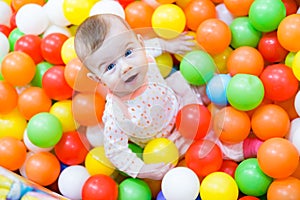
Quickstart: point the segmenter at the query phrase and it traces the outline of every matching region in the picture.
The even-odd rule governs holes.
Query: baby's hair
[[[85,58],[89,55],[90,55],[99,48],[102,44],[112,24],[111,20],[118,20],[124,24],[129,31],[131,29],[128,23],[122,18],[116,15],[110,14],[97,14],[99,15],[94,15],[88,18],[80,24],[76,31],[74,45],[76,53],[79,59],[83,62]]]

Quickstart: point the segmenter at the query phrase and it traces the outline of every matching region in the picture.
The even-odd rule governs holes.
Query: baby
[[[93,16],[84,21],[78,28],[75,37],[75,49],[79,58],[89,70],[88,76],[92,79],[100,82],[108,88],[105,109],[103,116],[104,130],[104,146],[106,155],[115,167],[133,177],[148,178],[160,180],[168,170],[175,166],[168,164],[161,163],[155,164],[146,164],[134,153],[128,147],[128,143],[133,142],[143,147],[151,140],[155,138],[165,137],[173,141],[178,148],[180,155],[184,154],[192,141],[185,139],[176,131],[174,131],[175,120],[178,110],[185,105],[192,103],[202,103],[201,99],[196,95],[178,71],[174,73],[166,80],[162,77],[153,57],[147,55],[143,38],[135,33],[123,19],[115,15],[107,14],[103,14]],[[183,34],[176,40],[165,41],[160,39],[156,40],[162,48],[168,48],[169,52],[182,54],[186,51],[192,50],[193,42],[188,42],[192,37]],[[180,46],[180,43],[185,44]]]

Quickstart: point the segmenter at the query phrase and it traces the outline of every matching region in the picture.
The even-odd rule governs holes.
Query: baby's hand
[[[189,51],[192,51],[194,46],[195,46],[194,37],[189,35],[187,35],[187,32],[183,32],[177,37],[173,39],[166,40],[162,39],[159,40],[161,45],[163,49],[164,50],[170,53],[174,54],[178,54],[182,55]]]
[[[139,178],[147,178],[155,180],[162,180],[162,179],[167,172],[174,167],[171,163],[166,164],[164,163],[156,163],[152,164],[145,164],[142,168],[137,176]]]

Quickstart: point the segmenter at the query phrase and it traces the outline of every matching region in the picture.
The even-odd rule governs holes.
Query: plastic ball
[[[207,84],[206,89],[206,93],[210,101],[216,105],[225,106],[228,104],[227,96],[226,95],[226,89],[231,77],[229,74],[216,74]]]
[[[62,47],[65,42],[68,38],[67,36],[61,33],[52,33],[43,38],[41,43],[41,47],[42,55],[46,61],[56,65],[64,64],[61,53]]]
[[[293,54],[295,54],[293,58],[292,65],[292,70],[295,77],[299,80],[300,80],[300,55],[299,51],[295,53]]]
[[[213,125],[213,129],[215,133],[223,143],[237,143],[241,142],[248,137],[249,133],[250,133],[251,125],[250,119],[247,113],[243,111],[237,110],[230,106],[228,106],[223,108],[218,112],[214,115]]]
[[[298,14],[293,14],[284,18],[280,23],[277,30],[277,36],[279,41],[283,48],[287,49],[287,50],[292,52],[296,52],[300,50],[300,43],[297,39],[300,35],[300,15]]]
[[[11,31],[12,30],[9,26],[9,25],[0,24],[0,32],[2,33],[8,38]]]
[[[251,5],[249,12],[249,18],[250,22],[254,27],[256,29],[262,32],[270,32],[276,30],[281,21],[285,18],[286,14],[286,10],[284,5],[282,1],[280,0],[267,0],[263,1],[254,1]]]
[[[227,97],[230,104],[236,109],[246,111],[251,110],[257,107],[262,101],[264,97],[264,88],[263,84],[260,79],[256,76],[247,74],[236,74],[236,75],[232,77],[228,84],[226,92]],[[244,95],[239,95],[242,94]]]
[[[83,163],[85,159],[88,152],[80,137],[78,132],[74,131],[70,132],[65,132],[59,142],[55,145],[54,150],[55,150],[55,154],[60,161],[65,164],[70,165],[75,165]]]
[[[282,199],[286,199],[295,200],[300,198],[300,180],[294,177],[288,177],[284,179],[277,179],[273,181],[270,185],[268,189],[267,196],[268,199],[271,200]]]
[[[181,33],[182,33],[185,27],[186,23],[186,18],[184,13],[182,9],[178,6],[174,4],[164,4],[159,6],[159,7],[155,9],[152,15],[151,22],[154,32],[159,36],[166,39],[171,39],[176,37]]]
[[[44,62],[46,61],[42,62],[36,65],[36,72],[31,82],[31,85],[34,86],[42,88],[42,82],[43,76],[47,70],[51,68],[53,65],[48,62]]]
[[[179,153],[178,149],[174,143],[170,140],[166,138],[156,138],[147,143],[144,149],[143,154],[143,159],[146,164],[157,163],[166,163],[164,164],[172,163],[175,167],[178,162],[179,154]]]
[[[186,79],[188,83],[198,86],[206,84],[213,76],[215,72],[216,68],[216,66],[211,56],[207,53],[203,51],[199,50],[195,50],[190,52],[185,55],[180,63],[180,71],[185,79]]]
[[[267,33],[263,35],[259,42],[258,47],[259,52],[260,52],[265,60],[272,63],[273,62],[280,62],[284,61],[286,57],[289,52],[284,48],[281,45],[278,40],[276,31],[272,31],[274,32]]]
[[[266,194],[267,191],[269,186],[273,180],[273,179],[264,173],[261,169],[256,158],[250,158],[245,160],[244,160],[240,163],[236,169],[235,174],[235,179],[240,191],[247,195],[258,196],[262,196],[262,195]]]
[[[107,175],[109,176],[115,171],[115,167],[113,165],[108,159],[105,154],[105,151],[103,146],[98,146],[100,147],[95,147],[89,151],[85,159],[85,164],[86,168],[90,175],[101,174]]]
[[[1,15],[0,24],[6,25],[10,25],[10,19],[12,15],[12,10],[10,6],[8,6],[10,5],[2,1],[0,3],[0,11]]]
[[[196,31],[196,39],[200,46],[204,48],[208,53],[213,55],[221,53],[230,45],[231,41],[231,31],[228,25],[224,22],[219,19],[206,19],[199,25]]]
[[[28,4],[23,5],[18,11],[16,15],[16,24],[20,31],[26,34],[40,35],[41,34],[45,31],[49,24],[49,19],[42,6],[37,4],[32,3],[28,3]]]
[[[223,172],[214,172],[208,175],[202,180],[200,188],[200,195],[202,200],[220,199],[225,200],[236,200],[238,197],[239,190],[237,185],[234,179],[229,175]]]
[[[152,26],[151,21],[152,15],[154,11],[154,10],[151,6],[146,3],[142,1],[134,1],[126,6],[125,11],[125,18],[131,28],[135,29],[136,28],[150,27]]]
[[[44,74],[42,78],[42,87],[46,93],[49,97],[50,98],[54,100],[66,100],[72,97],[73,92],[72,88],[68,85],[65,79],[64,74],[65,67],[63,66],[54,66],[50,68],[44,73]]]
[[[188,167],[194,171],[198,176],[203,177],[201,176],[206,176],[211,173],[219,170],[221,167],[223,159],[221,149],[214,143],[208,140],[202,140],[202,139],[194,142],[189,148],[186,153],[185,158]]]
[[[20,93],[18,100],[18,108],[21,114],[28,120],[33,116],[41,112],[47,112],[49,111],[52,104],[52,102],[43,89],[38,87],[28,87]]]
[[[166,199],[178,200],[185,199],[196,199],[199,193],[200,183],[200,182],[196,174],[190,169],[186,167],[176,167],[167,172],[163,178],[161,183],[161,187],[163,195]]]
[[[95,3],[90,10],[89,15],[90,16],[96,15],[99,14],[113,14],[118,16],[124,19],[125,19],[125,13],[123,8],[119,2],[117,1],[99,1]]]
[[[82,198],[82,194],[83,186],[90,176],[86,168],[80,165],[71,165],[73,166],[69,166],[62,171],[58,178],[58,188],[61,194],[66,197],[72,199],[80,199]]]
[[[223,74],[227,74],[228,72],[227,65],[227,61],[233,50],[231,47],[227,47],[223,52],[215,55],[213,55],[213,59],[216,65],[217,69],[217,73]]]
[[[146,182],[140,179],[128,178],[124,180],[119,184],[119,194],[118,199],[121,200],[142,200],[140,199],[147,200],[151,200],[152,197],[150,188],[149,187],[146,183]]]
[[[71,24],[78,25],[82,23],[89,15],[91,9],[94,4],[94,1],[92,0],[64,0],[63,3],[63,13],[66,18]]]
[[[35,115],[29,120],[27,128],[28,137],[33,144],[39,147],[45,148],[50,147],[52,147],[59,142],[63,134],[62,125],[58,118],[52,114],[46,112],[42,112]]]
[[[104,124],[98,124],[94,126],[88,126],[86,130],[86,137],[88,141],[92,147],[103,146],[104,144],[103,125]]]
[[[97,124],[102,121],[102,117],[105,105],[105,99],[97,93],[93,94],[89,93],[78,93],[73,97],[72,102],[72,110],[74,118],[80,125],[87,126],[92,126]]]
[[[26,35],[17,28],[14,28],[10,33],[8,37],[10,47],[10,51],[13,51],[14,50],[14,46],[17,40],[24,35]]]
[[[9,170],[14,171],[20,168],[23,164],[25,162],[26,154],[27,149],[22,141],[14,137],[8,136],[4,137],[0,137],[0,145],[1,146],[0,151],[1,156],[0,159],[0,166],[1,166]]]
[[[32,58],[25,53],[18,51],[13,51],[8,54],[4,57],[2,61],[1,72],[5,80],[10,83],[14,86],[24,86],[28,84],[33,78],[35,74],[36,70],[36,66]]]
[[[22,7],[27,4],[31,4],[30,3],[36,4],[42,6],[45,4],[45,0],[11,0],[11,5],[14,10],[17,11]]]
[[[27,121],[23,116],[18,110],[19,109],[15,109],[6,114],[0,114],[0,138],[7,136],[10,136],[20,140],[23,138],[23,133],[27,126]]]
[[[50,152],[53,148],[54,147],[42,148],[37,146],[33,144],[32,143],[29,139],[28,137],[27,130],[25,129],[23,137],[23,141],[25,145],[29,152],[31,152],[33,155],[33,153],[42,152]],[[26,169],[23,166],[24,170]]]
[[[18,98],[18,94],[16,88],[6,81],[0,81],[0,105],[2,105],[0,108],[0,114],[6,114],[10,112],[17,106]]]
[[[118,197],[118,186],[116,182],[110,177],[106,175],[105,175],[100,174],[89,177],[84,184],[82,190],[82,200],[116,200]]]
[[[292,68],[292,64],[295,56],[296,54],[296,52],[288,52],[288,54],[286,56],[284,60],[284,64],[287,66]],[[296,77],[298,80],[298,76],[295,74],[294,74]]]
[[[245,0],[241,1],[231,0],[224,0],[224,3],[227,8],[230,12],[230,13],[236,17],[241,16],[247,16],[249,12],[250,7],[254,1],[255,0]]]
[[[189,2],[184,9],[184,11],[186,18],[186,25],[190,30],[195,31],[196,31],[198,27],[201,23],[207,19],[214,18],[216,18],[216,9],[214,3],[209,0],[192,0],[190,1]]]
[[[165,53],[162,54],[156,57],[155,58],[157,65],[161,74],[164,78],[168,76],[171,72],[173,67],[173,59],[170,53],[165,52]]]
[[[231,46],[235,49],[242,46],[248,46],[256,48],[262,36],[262,32],[256,29],[252,26],[248,17],[236,17],[232,22],[229,27],[230,27],[232,35]]]
[[[297,1],[295,0],[282,0],[282,1],[284,4],[286,11],[286,16],[288,16],[292,14],[295,14],[296,13],[298,8]]]
[[[58,160],[52,153],[48,152],[37,152],[39,153],[35,153],[29,157],[26,161],[25,166],[25,171],[28,179],[37,183],[43,186],[47,186],[55,182],[59,176],[60,172],[60,165]]]
[[[233,51],[228,58],[227,63],[227,69],[231,76],[235,76],[234,75],[239,73],[250,74],[258,76],[261,74],[264,68],[264,61],[263,57],[259,51],[256,48],[247,46],[241,46],[243,47],[239,47],[234,50]]]
[[[63,12],[63,4],[64,0],[49,0],[51,1],[47,1],[45,5],[43,7],[51,23],[52,24],[63,27],[65,26],[69,26],[71,23],[68,21]]]
[[[219,171],[224,172],[228,174],[234,178],[234,176],[236,169],[238,165],[239,164],[234,161],[230,160],[223,160],[223,162],[221,168],[220,167]]]
[[[267,66],[266,66],[262,73],[261,72],[260,78],[264,86],[265,90],[265,97],[271,100],[278,101],[282,101],[287,100],[295,95],[298,90],[298,85],[299,83],[297,79],[293,73],[292,69],[283,64],[275,64]]]
[[[71,36],[76,35],[72,33],[70,29],[72,26],[65,27],[59,26],[53,24],[49,26],[48,27],[45,31],[42,36],[42,38],[44,38],[49,35],[53,33],[60,33],[68,37],[73,37]]]
[[[211,120],[211,114],[209,110],[204,106],[199,104],[188,104],[181,108],[178,112],[176,118],[176,125],[175,123],[176,128],[182,136],[188,139],[194,140],[198,140],[205,137],[209,129],[210,124]]]
[[[78,126],[77,125],[74,119],[74,117],[72,111],[72,101],[70,100],[65,100],[61,101],[58,101],[53,104],[50,109],[49,112],[50,113],[57,117],[60,121],[62,125],[63,131],[64,132],[66,132],[75,131]]]
[[[284,137],[289,132],[290,126],[290,121],[289,116],[285,110],[281,107],[277,105],[273,104],[267,104],[261,106],[255,110],[252,116],[251,121],[251,126],[253,131],[256,136],[262,140],[266,140],[270,138],[277,137]]]
[[[0,45],[1,43],[0,50],[0,56],[1,58],[8,54],[10,49],[9,41],[6,35],[0,31]]]
[[[74,47],[74,36],[70,37],[63,43],[63,44],[61,48],[61,56],[64,63],[66,64],[71,60],[77,57]]]
[[[264,173],[271,177],[276,178],[286,178],[295,172],[297,168],[299,161],[299,154],[295,146],[291,142],[286,139],[282,138],[270,138],[263,143],[258,150],[257,155],[258,162],[260,167]]]

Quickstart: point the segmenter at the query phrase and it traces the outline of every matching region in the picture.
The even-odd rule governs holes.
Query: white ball
[[[289,132],[286,136],[286,137],[297,149],[300,154],[300,118],[296,118],[292,120],[291,123]]]
[[[36,153],[39,152],[48,152],[52,150],[54,148],[52,147],[46,148],[42,148],[37,146],[32,143],[28,137],[27,130],[25,130],[23,136],[23,141],[28,150],[29,150]]]
[[[295,109],[299,117],[300,115],[300,90],[299,90],[296,95],[295,97],[294,104]]]
[[[227,24],[229,26],[232,22],[234,19],[234,17],[226,7],[224,3],[220,3],[222,4],[218,4],[215,8],[216,8],[217,18],[221,20]]]
[[[90,144],[94,147],[103,146],[104,137],[103,136],[103,127],[99,126],[101,125],[97,125],[95,126],[91,126],[87,127],[86,133],[86,137]]]
[[[58,188],[62,195],[73,200],[78,200],[82,198],[82,190],[83,186],[86,181],[90,176],[90,175],[86,169],[86,168],[80,165],[73,165],[64,169],[61,173],[58,179]]]
[[[60,26],[67,26],[71,24],[67,19],[64,14],[63,11],[63,4],[64,0],[48,0],[48,2],[43,6],[51,23]]]
[[[44,38],[48,35],[54,33],[60,33],[66,35],[67,37],[71,37],[72,35],[69,29],[65,27],[61,26],[54,25],[50,25],[45,31],[46,32],[44,32],[42,37]]]
[[[1,31],[0,34],[0,58],[1,58],[8,54],[10,48],[8,39]]]
[[[125,12],[123,8],[120,3],[116,1],[103,0],[94,4],[90,11],[89,16],[91,16],[99,14],[114,14],[119,16],[124,19],[125,19]]]
[[[26,172],[26,163],[29,158],[33,155],[34,155],[34,153],[30,151],[28,152],[27,152],[25,160],[23,164],[19,169],[20,174],[25,178],[28,178]]]
[[[37,35],[41,34],[45,31],[49,24],[49,20],[45,11],[41,5],[30,3],[26,4],[19,9],[16,15],[16,24],[19,29],[19,30],[25,34],[30,34]]]
[[[7,26],[10,26],[10,19],[12,15],[12,10],[10,6],[6,3],[4,1],[0,1],[0,24],[3,24]]]
[[[167,172],[165,176],[163,177],[161,185],[162,191],[163,194],[166,199],[175,200],[195,200],[199,194],[200,190],[200,182],[195,172],[190,169],[186,167],[176,167]]]

